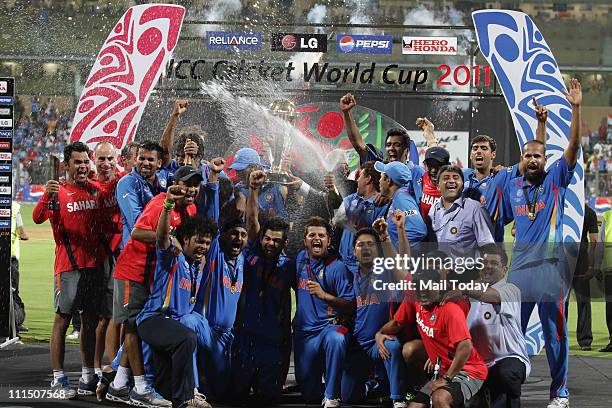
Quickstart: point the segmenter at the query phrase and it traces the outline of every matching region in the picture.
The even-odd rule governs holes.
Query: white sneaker
[[[568,398],[564,398],[556,397],[557,398],[553,398],[547,407],[548,408],[568,408],[570,407]]]
[[[66,336],[66,339],[71,340],[79,340],[79,338],[80,332],[75,330],[72,333]]]
[[[325,397],[322,402],[323,407],[326,408],[339,408],[341,404],[341,403],[340,399],[329,399],[326,397]]]
[[[393,404],[393,408],[407,408],[408,404],[406,401],[394,401]]]

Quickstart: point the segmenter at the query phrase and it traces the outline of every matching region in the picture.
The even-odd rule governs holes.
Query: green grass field
[[[22,335],[25,341],[48,341],[53,319],[53,284],[54,244],[50,226],[48,222],[41,225],[35,225],[32,220],[33,205],[23,205],[22,214],[26,230],[31,240],[21,242],[20,276],[20,294],[26,306],[26,319],[25,324],[30,330]],[[608,342],[607,330],[605,324],[605,306],[602,301],[592,302],[593,330],[594,340],[592,346],[594,351],[588,352],[580,351],[575,339],[576,308],[573,299],[570,305],[569,322],[570,330],[570,354],[586,356],[612,357],[609,353],[597,353],[598,349],[605,346]],[[506,235],[510,236],[509,230]]]

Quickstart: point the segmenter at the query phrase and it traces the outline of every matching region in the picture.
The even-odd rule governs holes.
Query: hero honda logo
[[[373,35],[356,35],[340,34],[336,36],[337,46],[338,53],[351,54],[392,54],[392,35],[383,35],[379,36]]]
[[[209,31],[207,34],[207,48],[210,50],[230,50],[235,48],[242,50],[249,50],[253,51],[262,49],[262,32],[235,32],[213,31]]]
[[[8,152],[0,152],[0,160],[9,161],[12,159],[12,153]]]
[[[0,209],[0,217],[7,218],[9,218],[11,216],[10,213],[10,209]]]
[[[271,50],[274,51],[297,52],[327,52],[327,36],[323,34],[285,33],[273,33],[271,39]]]
[[[457,55],[457,37],[428,37],[402,36],[402,53],[412,55]]]

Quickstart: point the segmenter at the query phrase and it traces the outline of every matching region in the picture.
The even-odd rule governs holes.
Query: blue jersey
[[[373,280],[380,280],[383,282],[394,282],[395,280],[392,271],[386,270],[381,274],[376,276],[371,270],[363,278],[357,270],[354,274],[353,288],[356,301],[356,314],[354,328],[354,338],[360,345],[364,345],[373,341],[376,333],[382,326],[392,319],[402,300],[402,293],[394,291],[382,291],[373,289]]]
[[[147,203],[155,196],[165,190],[161,185],[157,177],[153,185],[149,183],[134,169],[118,181],[115,194],[121,212],[123,233],[121,248],[125,246],[130,237],[135,224]]]
[[[211,243],[204,271],[206,277],[197,294],[196,311],[205,310],[205,316],[212,327],[217,327],[225,330],[229,330],[234,326],[239,298],[243,285],[243,276],[244,256],[241,252],[234,265],[229,261],[224,253],[221,249],[218,234]]]
[[[572,179],[574,168],[569,167],[565,157],[560,157],[546,172],[541,183],[537,185],[528,185],[523,176],[513,178],[507,181],[505,189],[508,193],[504,197],[504,202],[513,213],[516,229],[516,236],[512,264],[512,269],[531,264],[540,262],[546,259],[560,259],[563,248],[558,245],[548,245],[547,243],[563,244],[563,221],[565,194],[567,187]],[[532,206],[535,200],[535,220],[530,220],[528,215],[530,211],[525,195],[526,193]]]
[[[196,203],[197,213],[201,215],[212,219],[218,222],[219,216],[219,182],[202,182],[200,188],[199,194],[196,198]]]
[[[176,247],[172,244],[166,249],[156,247],[157,260],[150,294],[142,310],[136,319],[138,324],[152,316],[161,315],[175,319],[193,312],[195,301],[195,297],[203,275],[200,262],[195,262],[190,266],[182,252],[177,257],[174,253]]]
[[[503,203],[504,187],[508,180],[515,177],[518,165],[516,165],[501,170],[495,174],[491,174],[480,180],[476,177],[476,173],[474,169],[469,168],[463,169],[464,179],[464,186],[463,197],[470,198],[479,201],[489,214],[494,228],[494,238],[496,242],[503,242],[504,238],[504,227],[508,222],[512,220],[512,214],[505,211]]]
[[[406,214],[405,221],[405,228],[408,239],[412,247],[418,246],[416,245],[427,236],[427,227],[421,215],[419,207],[415,198],[411,192],[410,187],[406,186],[400,188],[394,193],[388,213],[387,217],[388,231],[393,245],[398,249],[398,232],[392,220],[392,213],[398,209],[402,211]]]
[[[295,263],[282,254],[275,264],[270,264],[263,254],[260,243],[247,246],[245,253],[244,282],[242,297],[240,301],[239,312],[236,324],[236,328],[248,336],[254,336],[273,344],[279,344],[285,340],[290,333],[291,303],[290,289],[295,278]]]
[[[268,183],[263,185],[259,195],[259,216],[260,220],[263,220],[274,217],[279,217],[287,219],[287,214],[284,199],[281,193],[281,185],[276,183]],[[249,188],[240,182],[235,185],[236,189],[244,196],[245,200],[248,198],[249,192]]]
[[[385,217],[389,207],[388,205],[378,206],[374,205],[375,195],[367,200],[355,193],[344,198],[342,205],[343,205],[349,227],[345,227],[342,235],[339,249],[339,253],[342,259],[347,265],[355,265],[355,258],[353,252],[353,242],[355,235],[355,231],[365,227],[371,227],[374,221],[380,217]]]
[[[325,302],[310,293],[307,286],[309,280],[319,283],[324,291],[332,295],[346,300],[353,301],[354,297],[352,286],[352,274],[342,262],[333,257],[322,260],[311,260],[307,252],[303,250],[298,255],[296,259],[296,312],[293,325],[295,331],[306,332],[318,332],[329,325],[337,315],[336,311]]]

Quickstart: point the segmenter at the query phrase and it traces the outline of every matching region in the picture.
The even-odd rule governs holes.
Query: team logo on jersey
[[[454,226],[450,228],[450,233],[453,234],[457,234],[458,230],[459,229],[455,226]]]
[[[517,190],[517,194],[516,195],[517,197],[521,197],[523,196],[523,192],[522,189],[518,189],[520,190]]]
[[[486,311],[488,312],[485,312],[484,317],[486,320],[490,320],[492,316],[490,312]]]
[[[368,208],[366,211],[367,214],[371,214],[375,211],[371,208]]]
[[[321,270],[318,275],[319,280],[320,279],[323,279],[323,270]]]
[[[160,186],[165,189],[167,185],[167,180],[165,179],[159,179]]]
[[[544,192],[544,188],[543,185],[540,185],[538,188],[538,193],[542,193]]]
[[[430,318],[430,322],[434,323],[433,322],[435,321],[436,317],[435,313],[434,315],[433,313]]]
[[[353,199],[355,200],[352,200],[351,205],[353,207],[357,207],[357,206],[359,202],[357,199]]]
[[[487,187],[487,183],[485,182],[483,183],[482,183],[480,187],[481,189],[485,189]]]
[[[268,193],[269,194],[265,194],[265,200],[270,202],[273,201],[273,197],[272,194]]]

